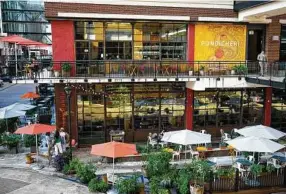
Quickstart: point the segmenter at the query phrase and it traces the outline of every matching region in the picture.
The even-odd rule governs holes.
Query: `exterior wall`
[[[46,16],[48,18],[53,18],[58,17],[58,12],[73,13],[98,13],[113,14],[148,15],[161,15],[184,16],[190,16],[191,20],[196,21],[200,15],[200,17],[237,17],[237,13],[231,9],[220,9],[198,8],[193,8],[171,7],[167,7],[145,6],[141,6],[119,5],[115,5],[93,4],[66,3],[57,3],[45,2]]]
[[[280,40],[273,41],[272,38],[274,36],[279,36],[280,38],[281,29],[281,25],[279,22],[280,19],[286,19],[286,15],[281,15],[279,16],[268,18],[272,20],[272,22],[266,26],[266,48],[265,48],[267,56],[269,61],[274,61],[279,60],[280,54]]]
[[[68,125],[68,120],[67,113],[68,115],[67,108],[67,104],[66,95],[64,90],[65,84],[55,84],[55,95],[56,115],[56,125],[58,129],[62,127],[68,132],[69,132]],[[71,114],[71,139],[75,139],[77,143],[78,141],[77,122],[76,109],[76,93],[74,88],[73,87],[71,94],[71,108],[70,106]]]
[[[75,60],[75,56],[74,35],[74,23],[75,22],[71,21],[61,20],[63,21],[53,21],[51,22],[52,30],[52,36],[53,42],[52,46],[53,50],[53,57],[54,61],[73,61]],[[60,65],[56,63],[54,69],[59,70],[60,70]],[[75,75],[75,69],[74,66],[71,72],[71,75]]]

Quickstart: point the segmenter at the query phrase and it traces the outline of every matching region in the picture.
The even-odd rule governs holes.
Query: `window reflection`
[[[275,129],[279,129],[285,131],[286,131],[286,95],[285,90],[273,89],[272,103],[271,118],[271,124]]]

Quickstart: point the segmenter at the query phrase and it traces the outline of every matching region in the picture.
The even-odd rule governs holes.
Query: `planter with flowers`
[[[66,62],[67,63],[63,63],[61,67],[62,71],[62,76],[65,77],[70,77],[70,73],[72,68],[70,63]]]

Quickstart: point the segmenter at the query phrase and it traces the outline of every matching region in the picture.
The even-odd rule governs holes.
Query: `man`
[[[264,52],[265,51],[261,51],[261,52],[257,57],[258,63],[259,61],[260,71],[260,75],[263,76],[265,75],[263,74],[267,72],[267,58]]]

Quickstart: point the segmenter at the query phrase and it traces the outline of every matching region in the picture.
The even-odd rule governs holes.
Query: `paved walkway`
[[[30,170],[22,169],[14,169],[0,168],[0,194],[86,194],[90,193],[87,187],[77,183],[53,176],[48,175],[44,175]]]

